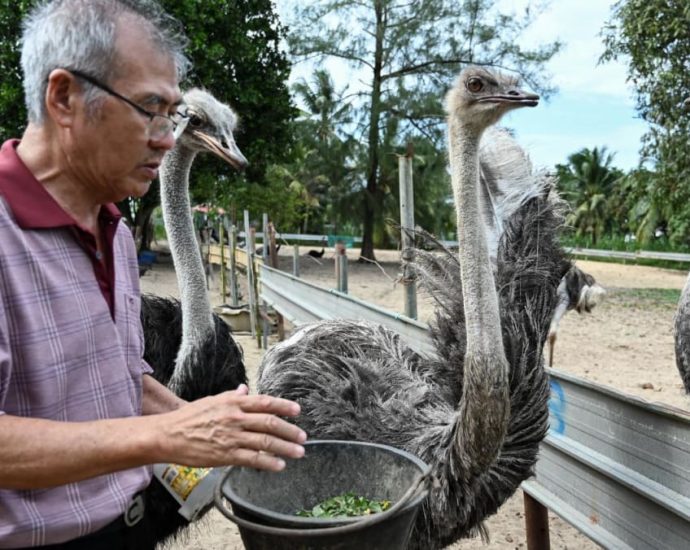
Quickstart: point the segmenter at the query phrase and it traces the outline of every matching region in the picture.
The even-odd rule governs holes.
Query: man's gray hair
[[[153,42],[165,53],[169,53],[175,62],[178,78],[183,80],[190,65],[184,53],[187,40],[178,21],[164,12],[156,0],[53,0],[39,3],[26,17],[23,24],[21,64],[24,75],[23,86],[29,121],[41,125],[45,119],[45,95],[50,72],[57,68],[79,70],[105,82],[109,81],[114,75],[116,61],[115,56],[116,25],[121,15],[130,15],[140,20],[150,31]],[[86,96],[87,105],[92,106],[102,92],[90,86]]]

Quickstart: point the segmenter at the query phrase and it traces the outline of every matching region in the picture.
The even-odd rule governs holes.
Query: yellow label
[[[180,465],[170,464],[165,468],[162,478],[183,500],[187,499],[189,495],[199,483],[211,470],[211,468],[197,468]]]

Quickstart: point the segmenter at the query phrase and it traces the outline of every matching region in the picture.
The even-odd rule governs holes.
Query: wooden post
[[[254,271],[255,230],[249,226],[249,213],[246,209],[244,212],[245,241],[247,260],[247,274],[248,298],[250,313],[250,320],[252,333],[252,337],[257,337],[257,327],[258,323],[257,314],[257,309],[258,305],[255,298],[254,288],[254,280],[255,276]]]
[[[346,247],[342,242],[338,242],[335,247],[336,257],[336,266],[337,288],[340,292],[348,293],[347,262]]]
[[[269,232],[269,227],[268,214],[263,212],[262,219],[262,231],[263,235],[262,242],[262,256],[264,264],[270,265],[267,260],[269,251],[269,244],[268,246],[269,238],[268,234]]]
[[[299,247],[298,243],[293,246],[293,274],[296,278],[300,276],[300,264]]]
[[[525,515],[527,546],[527,550],[550,550],[550,541],[548,519],[548,509],[538,501],[529,495],[529,494],[523,490]]]
[[[270,265],[277,270],[279,263],[276,242],[275,228],[272,222],[268,224],[269,236],[269,247]],[[282,315],[276,312],[278,337],[280,341],[284,340],[285,333],[284,332],[284,320]],[[266,346],[267,348],[267,341]]]
[[[401,234],[403,269],[402,276],[405,293],[405,315],[417,320],[416,283],[411,267],[406,264],[414,259],[413,241],[408,231],[414,230],[414,202],[412,168],[413,149],[410,142],[406,155],[399,157],[399,178]]]
[[[225,303],[227,294],[226,268],[225,247],[225,241],[224,215],[220,216],[219,230],[220,252],[220,263],[221,267],[220,269],[221,283],[221,303]]]
[[[230,266],[229,270],[230,272],[230,283],[231,305],[234,306],[239,306],[238,285],[237,277],[236,260],[237,232],[237,226],[233,224],[230,230],[229,246]]]

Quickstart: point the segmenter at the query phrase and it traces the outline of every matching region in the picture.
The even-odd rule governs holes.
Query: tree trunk
[[[381,113],[381,99],[383,56],[384,25],[385,9],[382,2],[376,2],[375,8],[376,18],[376,41],[372,88],[368,143],[369,153],[369,161],[367,169],[367,184],[363,204],[363,238],[359,261],[369,260],[376,261],[374,250],[374,223],[376,214],[379,209],[377,204],[378,192],[379,164],[379,125]]]

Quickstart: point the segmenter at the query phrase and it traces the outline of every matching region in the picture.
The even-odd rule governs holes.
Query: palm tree
[[[606,231],[611,229],[611,221],[609,199],[616,184],[624,174],[620,170],[612,166],[614,154],[607,152],[606,147],[590,149],[586,148],[568,157],[568,165],[558,165],[557,170],[561,184],[563,195],[570,203],[572,209],[565,222],[574,228],[577,236],[590,238],[593,245]]]

